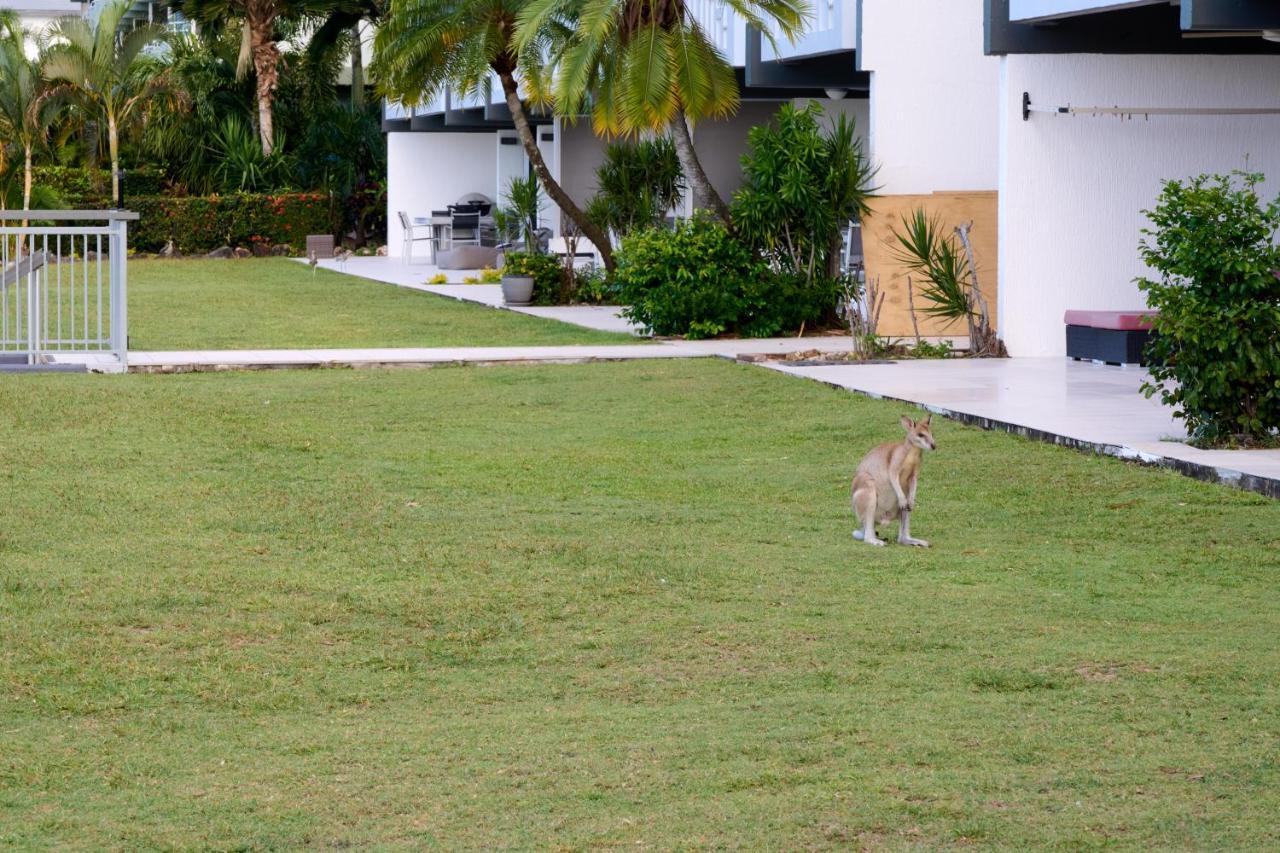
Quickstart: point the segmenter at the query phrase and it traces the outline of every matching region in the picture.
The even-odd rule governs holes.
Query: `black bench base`
[[[1066,328],[1066,349],[1068,357],[1079,360],[1099,361],[1110,364],[1127,364],[1144,365],[1143,351],[1151,335],[1150,330],[1119,330],[1069,325]]]

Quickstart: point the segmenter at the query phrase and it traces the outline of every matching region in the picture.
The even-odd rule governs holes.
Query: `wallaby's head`
[[[906,416],[902,416],[901,423],[907,433],[906,441],[910,444],[923,450],[936,450],[936,443],[932,435],[930,426],[931,420],[931,413],[923,419],[915,422]]]

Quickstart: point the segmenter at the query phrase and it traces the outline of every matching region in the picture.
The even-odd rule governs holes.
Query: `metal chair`
[[[413,263],[413,243],[418,242],[428,242],[431,247],[431,261],[435,260],[436,245],[433,226],[427,222],[426,227],[428,232],[426,236],[416,236],[415,231],[423,225],[413,223],[406,211],[398,211],[398,218],[402,228],[402,257],[407,265]]]
[[[481,245],[480,212],[461,212],[453,209],[451,213],[450,236],[450,244]]]

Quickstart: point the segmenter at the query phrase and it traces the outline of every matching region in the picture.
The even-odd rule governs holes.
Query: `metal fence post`
[[[112,348],[122,366],[127,366],[128,335],[127,330],[127,222],[122,219],[112,220],[112,270],[110,291],[111,307],[111,340]]]

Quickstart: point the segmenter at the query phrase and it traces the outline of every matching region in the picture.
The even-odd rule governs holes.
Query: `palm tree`
[[[695,206],[712,208],[723,221],[729,222],[729,210],[710,182],[693,147],[689,126],[699,120],[724,117],[735,112],[740,98],[732,67],[708,38],[694,17],[687,0],[530,0],[520,15],[517,46],[522,49],[545,40],[548,30],[562,34],[552,45],[539,88],[547,91],[559,113],[572,116],[590,112],[595,131],[602,135],[629,135],[645,132],[669,131],[694,194]],[[801,34],[810,14],[805,0],[719,0],[774,43],[774,31],[793,41]]]
[[[351,102],[353,109],[358,111],[364,108],[363,38],[361,28],[362,22],[378,23],[385,10],[386,0],[331,0],[327,9],[316,12],[322,23],[312,35],[307,46],[308,54],[314,59],[346,39],[350,53],[351,83]]]
[[[112,197],[119,200],[119,134],[143,115],[153,97],[165,89],[167,80],[154,61],[143,52],[150,46],[162,42],[167,36],[162,28],[150,26],[140,26],[118,36],[117,31],[129,4],[128,0],[118,0],[104,8],[94,23],[82,18],[64,18],[54,24],[43,65],[44,76],[80,102],[107,127],[109,156],[112,164]]]
[[[25,34],[14,16],[7,14],[0,18],[0,129],[22,153],[24,168],[23,179],[22,206],[24,210],[30,209],[33,180],[33,158],[37,149],[43,146],[59,112],[58,106],[42,76],[39,62],[29,59],[24,48]]]
[[[498,77],[519,138],[534,170],[546,192],[600,252],[606,268],[613,270],[613,257],[607,233],[587,216],[552,176],[542,156],[520,92],[521,82],[539,79],[542,40],[529,38],[523,51],[515,43],[516,21],[526,0],[404,0],[393,5],[385,17],[376,37],[373,70],[384,95],[406,104],[417,104],[448,88],[456,93],[488,93],[492,74]]]
[[[273,105],[275,93],[279,83],[279,70],[282,54],[277,42],[277,25],[284,21],[295,20],[314,13],[324,13],[327,4],[320,0],[171,0],[171,6],[192,20],[217,28],[223,27],[231,19],[239,19],[242,29],[241,51],[238,71],[243,75],[251,64],[254,71],[258,118],[258,131],[264,156],[271,156],[275,146]]]

